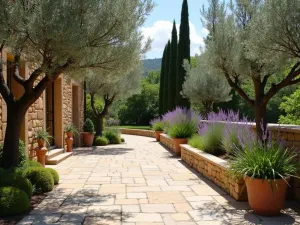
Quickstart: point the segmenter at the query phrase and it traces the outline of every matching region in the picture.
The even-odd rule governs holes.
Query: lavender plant
[[[173,138],[189,138],[194,134],[197,132],[197,128],[201,119],[201,116],[197,115],[194,111],[184,108],[178,107],[173,111],[168,112],[164,115],[162,120],[164,123],[164,132],[171,136]]]
[[[156,118],[152,120],[151,119],[150,124],[151,126],[154,131],[163,131],[164,127],[164,123],[160,118]]]

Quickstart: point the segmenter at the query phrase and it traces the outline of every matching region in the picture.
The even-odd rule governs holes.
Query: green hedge
[[[55,186],[56,185],[59,183],[59,175],[55,169],[51,168],[44,168],[49,172],[50,172],[53,178]]]
[[[17,188],[13,187],[1,187],[0,190],[0,216],[11,216],[23,213],[25,212],[29,209],[30,203],[28,196],[25,192]]]
[[[44,168],[34,167],[29,167],[24,170],[24,176],[30,180],[35,189],[35,192],[43,192],[41,193],[52,191],[54,187],[54,180],[51,173],[48,170]]]
[[[0,176],[0,187],[10,186],[15,187],[22,190],[27,194],[30,199],[31,197],[33,192],[33,188],[31,182],[26,178],[18,174],[9,173],[11,174],[6,174],[2,176]]]

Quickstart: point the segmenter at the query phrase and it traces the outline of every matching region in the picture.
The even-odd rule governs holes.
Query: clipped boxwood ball
[[[95,146],[105,146],[109,144],[109,140],[105,137],[98,136],[100,137],[96,137],[95,142]]]
[[[125,139],[121,137],[121,141],[122,143],[125,142]]]
[[[24,162],[22,167],[24,168],[31,167],[43,167],[40,163],[36,161],[29,160]]]
[[[56,185],[59,183],[59,175],[55,169],[51,168],[45,168],[46,170],[50,172],[53,178],[55,186]]]
[[[119,144],[121,143],[121,139],[119,135],[113,132],[109,131],[108,131],[104,133],[104,136],[108,139],[110,144]]]
[[[25,212],[29,209],[30,203],[28,196],[25,192],[17,188],[13,187],[1,187],[0,190],[0,216],[11,216],[20,214]]]
[[[29,179],[32,184],[36,190],[37,191],[42,193],[52,191],[54,187],[54,181],[52,176],[50,172],[44,168],[34,167],[29,167],[24,170],[24,176]]]
[[[31,182],[26,178],[18,174],[8,174],[6,175],[1,177],[0,182],[0,187],[10,186],[15,187],[22,190],[27,194],[30,199],[31,197],[33,192],[33,188]]]

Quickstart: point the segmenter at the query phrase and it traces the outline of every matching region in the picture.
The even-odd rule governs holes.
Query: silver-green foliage
[[[186,77],[185,81],[183,85],[183,89],[182,93],[185,97],[189,98],[191,102],[204,104],[202,105],[210,110],[213,104],[220,102],[225,102],[231,100],[230,92],[231,88],[224,77],[219,75],[217,70],[214,70],[205,57],[205,55],[200,56],[196,56],[196,66],[192,68],[187,60],[184,60],[184,66],[186,73]]]

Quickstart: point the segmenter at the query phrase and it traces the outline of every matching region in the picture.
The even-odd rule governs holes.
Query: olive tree
[[[109,107],[111,106],[113,102],[119,100],[123,100],[135,94],[139,91],[141,75],[142,73],[140,62],[126,72],[120,71],[118,75],[114,74],[115,79],[111,79],[111,75],[109,73],[102,76],[101,75],[102,79],[99,79],[99,74],[91,74],[86,78],[87,90],[88,94],[90,95],[92,112],[96,120],[96,136],[102,136],[105,116],[108,114]],[[95,103],[95,98],[99,98],[103,101],[103,106],[97,107]]]
[[[196,64],[193,68],[188,61],[189,60],[184,60],[183,66],[186,72],[186,78],[183,84],[183,89],[181,94],[192,102],[202,104],[204,110],[203,114],[206,119],[208,114],[212,111],[214,103],[225,102],[231,100],[230,92],[231,88],[224,77],[220,77],[209,65],[206,61],[204,55],[201,56],[196,56]]]
[[[23,95],[17,99],[6,84],[2,64],[0,68],[0,93],[7,106],[7,127],[5,135],[3,151],[3,160],[5,168],[17,165],[20,128],[27,110],[39,97],[46,88],[50,84],[62,73],[74,78],[84,77],[87,68],[99,71],[119,69],[119,57],[125,57],[133,51],[138,40],[142,39],[140,28],[153,6],[152,0],[86,0],[82,1],[68,0],[18,0],[12,1],[0,0],[0,42],[1,64],[7,63],[3,59],[3,52],[5,48],[14,55],[14,72],[13,79],[25,89]],[[36,67],[27,78],[21,77],[19,73],[20,60],[32,63]]]
[[[225,77],[228,83],[243,99],[253,109],[255,116],[256,127],[259,139],[262,139],[267,126],[266,121],[266,111],[267,105],[271,98],[279,92],[282,88],[299,83],[300,65],[300,38],[299,34],[300,20],[300,1],[296,0],[237,0],[227,6],[217,0],[210,0],[209,8],[202,10],[203,21],[210,34],[206,41],[206,53],[210,59],[210,65],[214,67],[221,74]],[[252,87],[254,91],[254,97],[250,96],[242,86],[247,81],[252,83]],[[288,73],[283,73],[288,68]],[[285,76],[277,76],[282,73]]]

